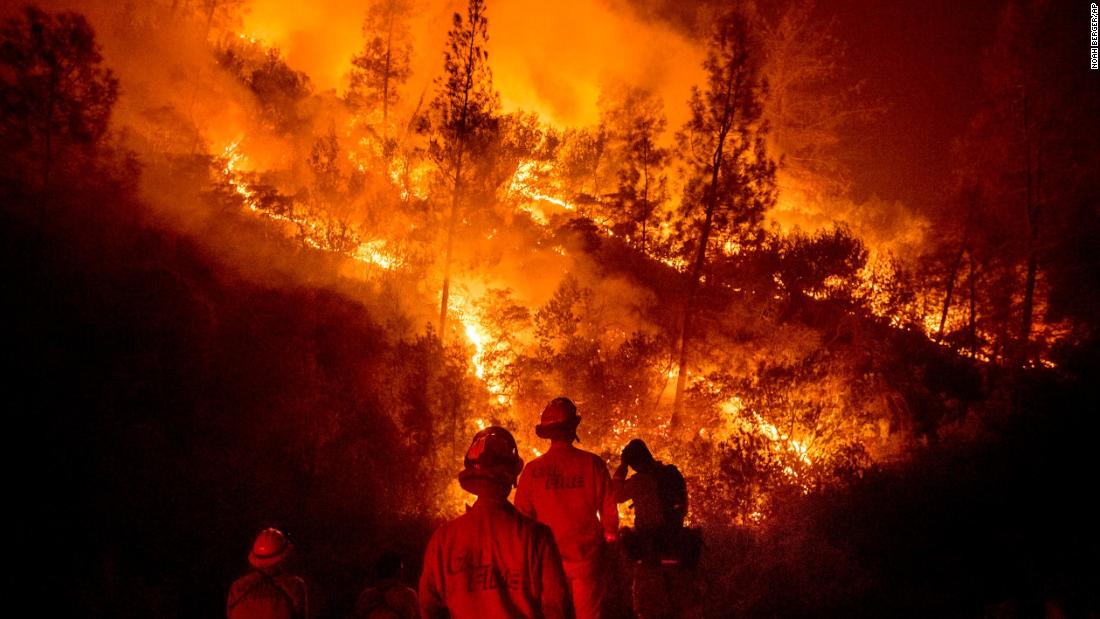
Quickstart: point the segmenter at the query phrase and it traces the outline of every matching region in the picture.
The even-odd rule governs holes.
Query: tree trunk
[[[964,256],[966,252],[966,240],[960,246],[950,269],[946,284],[944,301],[942,307],[936,338],[939,341],[943,341],[945,326],[952,300],[955,282]]]
[[[463,92],[463,100],[459,122],[456,132],[455,144],[457,148],[451,206],[447,231],[444,267],[444,277],[442,285],[439,332],[441,344],[445,342],[450,286],[450,273],[453,249],[453,240],[459,209],[462,179],[462,171],[466,133],[466,124],[469,108],[469,95],[473,85],[474,70],[473,66],[476,35],[476,20],[470,19],[470,39],[466,69],[466,79]]]
[[[1032,329],[1034,306],[1034,294],[1038,264],[1038,258],[1034,239],[1030,237],[1029,242],[1027,268],[1022,313],[1021,344],[1021,354],[1020,361],[1022,365],[1027,365],[1030,355],[1030,334]]]
[[[44,131],[44,147],[41,186],[38,199],[39,203],[38,241],[40,248],[44,248],[45,244],[46,229],[48,224],[48,193],[53,160],[53,123],[57,84],[57,67],[51,67],[48,85],[46,119]]]
[[[726,79],[721,122],[718,127],[714,154],[711,161],[711,177],[705,198],[706,210],[704,221],[701,227],[700,238],[690,277],[688,294],[681,323],[677,381],[672,413],[670,421],[670,429],[674,434],[680,429],[683,404],[683,393],[686,381],[687,346],[690,335],[690,323],[693,316],[698,286],[705,264],[706,250],[713,222],[713,218],[718,202],[718,192],[719,176],[724,159],[724,145],[732,124],[733,108],[734,76],[731,72]]]
[[[600,196],[599,168],[603,158],[604,148],[604,143],[606,139],[605,131],[602,125],[597,131],[594,162],[592,170],[592,195],[598,203]]]
[[[1032,143],[1031,128],[1029,124],[1029,102],[1025,93],[1024,102],[1024,126],[1026,190],[1027,254],[1027,267],[1024,291],[1019,362],[1020,366],[1026,366],[1030,359],[1030,336],[1033,324],[1034,298],[1038,267],[1039,251],[1039,224],[1038,220],[1041,202],[1040,196],[1041,168],[1041,143],[1035,145],[1036,157],[1034,180],[1032,166]]]
[[[450,286],[450,273],[453,250],[453,239],[458,217],[459,195],[461,188],[462,153],[460,149],[456,165],[455,178],[447,230],[444,266],[444,276],[442,285],[439,330],[439,336],[442,344],[445,340],[445,332],[448,310]]]
[[[649,197],[650,193],[650,182],[651,146],[648,137],[645,142],[643,153],[643,184],[642,207],[642,229],[641,254],[646,255],[647,236],[648,220],[651,214],[651,210]]]
[[[683,403],[683,393],[686,381],[687,345],[690,335],[690,323],[693,316],[699,281],[705,265],[706,249],[709,242],[714,212],[717,206],[717,197],[719,174],[724,156],[724,143],[729,129],[724,126],[719,135],[713,160],[710,184],[706,197],[706,208],[705,217],[700,232],[700,238],[689,281],[689,289],[685,305],[679,336],[678,373],[672,415],[670,421],[670,429],[675,432],[680,426]]]
[[[969,274],[968,278],[969,289],[968,333],[970,356],[972,358],[976,357],[977,348],[976,331],[976,279],[975,262],[973,252],[968,252]]]
[[[958,251],[952,265],[946,285],[944,302],[942,308],[936,339],[942,342],[946,323],[953,297],[954,288],[962,262],[963,257],[968,253],[969,237],[971,233],[978,197],[977,193],[968,200],[968,210],[964,226],[963,237]]]
[[[392,38],[394,23],[394,16],[391,6],[391,11],[388,20],[387,41],[386,46],[385,65],[383,79],[383,99],[382,103],[383,119],[382,133],[383,151],[388,157],[388,114],[389,96],[392,50]]]
[[[51,170],[53,153],[52,145],[53,121],[57,84],[57,68],[51,67],[48,85],[46,119],[44,137],[44,152],[41,189],[44,194],[48,187]]]

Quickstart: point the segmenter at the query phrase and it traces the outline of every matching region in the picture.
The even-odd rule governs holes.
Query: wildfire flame
[[[306,245],[315,249],[338,253],[358,262],[387,270],[397,269],[404,264],[402,258],[386,250],[386,242],[379,239],[363,241],[353,237],[354,250],[344,251],[330,247],[324,240],[326,225],[321,222],[303,217],[278,213],[262,208],[256,189],[248,183],[241,168],[247,162],[247,158],[238,150],[242,139],[238,139],[225,147],[222,151],[222,158],[225,162],[222,171],[223,179],[235,192],[250,211],[270,220],[294,225],[305,233],[300,236]]]
[[[549,224],[549,218],[545,209],[546,204],[554,205],[568,211],[577,211],[576,206],[563,198],[542,192],[535,185],[535,178],[539,163],[534,161],[524,161],[519,164],[509,184],[509,193],[525,199],[519,203],[518,208],[531,216],[533,220],[544,226]]]
[[[486,361],[486,355],[490,346],[501,346],[501,344],[492,341],[490,337],[491,328],[476,307],[466,296],[459,294],[451,294],[448,301],[449,311],[462,325],[462,332],[474,349],[470,362],[475,376],[482,381],[496,404],[502,406],[509,406],[511,401],[501,377],[502,373],[506,369],[503,361],[493,364]]]

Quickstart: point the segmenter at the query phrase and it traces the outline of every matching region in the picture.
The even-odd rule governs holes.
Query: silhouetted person
[[[544,409],[535,434],[551,441],[549,451],[528,464],[519,479],[515,499],[517,510],[551,527],[562,558],[578,619],[598,618],[602,616],[608,587],[606,543],[617,539],[618,512],[606,464],[599,456],[574,447],[580,421],[575,404],[567,398],[560,397],[551,401]]]
[[[643,441],[634,438],[622,451],[621,462],[612,480],[617,502],[632,501],[635,517],[634,530],[624,529],[622,536],[624,550],[633,563],[632,574],[632,604],[635,615],[640,619],[660,619],[693,616],[698,610],[698,598],[694,593],[694,568],[702,545],[698,531],[683,529],[687,508],[686,482],[676,467],[656,460]],[[627,479],[628,469],[633,469],[636,473]]]
[[[359,595],[353,614],[354,619],[414,619],[420,615],[416,591],[402,582],[403,566],[400,556],[393,552],[384,552],[376,564],[376,581],[374,585],[366,589]]]
[[[613,477],[613,487],[617,503],[633,501],[635,530],[640,534],[655,535],[681,528],[687,513],[687,499],[686,486],[683,476],[674,465],[665,464],[655,459],[642,439],[632,439],[622,451],[621,462]],[[628,469],[633,469],[636,474],[627,479]]]
[[[523,617],[544,617],[550,619],[573,616],[572,606],[558,550],[550,529],[518,512],[507,498],[523,467],[514,439],[507,430],[495,426],[484,429],[475,436],[464,460],[464,468],[457,476],[463,489],[479,497],[466,513],[436,530],[427,547],[419,590],[421,614],[426,619],[447,617],[481,619]]]
[[[268,528],[261,531],[255,540],[248,558],[252,569],[232,584],[227,601],[227,619],[306,619],[308,615],[308,599],[306,583],[300,578],[285,572],[285,563],[294,548],[285,534],[276,528]]]

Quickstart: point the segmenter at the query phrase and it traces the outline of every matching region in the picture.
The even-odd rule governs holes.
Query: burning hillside
[[[548,449],[533,430],[547,401],[568,394],[579,407],[581,444],[614,468],[626,443],[639,437],[684,473],[690,493],[688,523],[729,536],[711,561],[750,537],[795,529],[814,499],[867,491],[868,478],[907,464],[944,440],[971,440],[1004,415],[1027,409],[1026,384],[1076,380],[1095,338],[1090,236],[1096,225],[1095,134],[1086,131],[1097,86],[1068,71],[1046,71],[1064,52],[1045,38],[1065,17],[1044,3],[1003,9],[984,54],[983,102],[964,118],[950,154],[951,172],[929,205],[868,196],[855,151],[894,103],[867,96],[845,62],[846,44],[835,13],[806,1],[671,6],[664,2],[427,4],[410,0],[300,5],[262,1],[181,1],[6,11],[0,51],[7,218],[29,257],[26,273],[55,276],[62,301],[33,297],[61,325],[69,309],[91,328],[109,385],[88,430],[116,440],[142,440],[130,424],[110,421],[110,402],[137,409],[170,399],[171,421],[134,421],[182,438],[217,465],[198,474],[210,505],[236,505],[211,470],[240,464],[253,505],[228,528],[251,526],[263,511],[286,511],[310,527],[340,511],[349,480],[364,489],[347,513],[392,530],[462,513],[469,498],[454,479],[470,436],[491,425],[511,429],[526,461]],[[254,442],[239,462],[226,444],[198,439],[207,430]],[[88,452],[109,476],[130,469]],[[106,317],[116,301],[133,323]],[[156,377],[139,378],[147,361]]]

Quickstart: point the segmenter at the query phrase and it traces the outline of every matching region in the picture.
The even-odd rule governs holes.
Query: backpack
[[[676,466],[671,464],[662,464],[656,472],[657,492],[663,523],[668,527],[682,527],[687,511],[687,490],[684,478]]]

